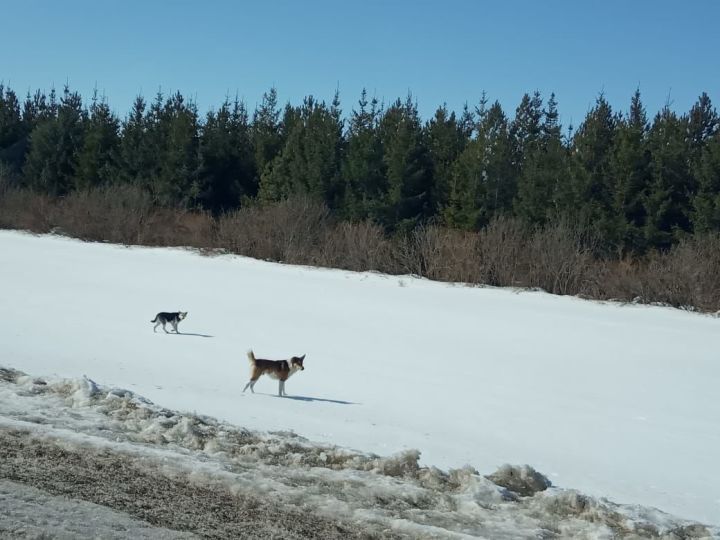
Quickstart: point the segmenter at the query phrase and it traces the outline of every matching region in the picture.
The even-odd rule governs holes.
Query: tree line
[[[158,207],[208,210],[217,215],[248,205],[276,202],[300,195],[322,201],[340,219],[351,221],[372,220],[389,231],[403,233],[430,222],[476,232],[498,217],[514,217],[530,229],[564,221],[581,224],[605,255],[641,254],[650,249],[665,249],[695,233],[720,232],[720,121],[708,95],[703,92],[687,114],[678,114],[667,105],[649,120],[638,90],[633,94],[627,112],[615,111],[601,94],[578,127],[562,130],[554,93],[546,99],[538,92],[525,94],[511,117],[483,94],[478,104],[456,113],[441,105],[427,122],[422,120],[412,96],[385,105],[363,91],[353,109],[344,116],[337,93],[330,104],[308,96],[298,105],[279,105],[276,89],[270,89],[251,113],[240,99],[228,100],[201,116],[196,105],[178,92],[167,96],[159,92],[149,103],[140,95],[122,120],[95,91],[88,104],[73,90],[29,93],[22,101],[12,89],[0,84],[0,180],[54,197],[105,186],[133,185],[147,192]]]

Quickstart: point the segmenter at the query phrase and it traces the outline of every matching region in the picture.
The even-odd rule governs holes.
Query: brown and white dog
[[[298,371],[304,370],[303,363],[305,356],[297,357],[294,356],[288,360],[281,360],[277,361],[262,359],[256,359],[251,349],[247,354],[251,367],[250,381],[246,385],[243,392],[249,387],[254,394],[254,385],[259,378],[264,374],[274,379],[279,380],[279,385],[278,396],[288,395],[285,392],[285,381],[291,376]]]

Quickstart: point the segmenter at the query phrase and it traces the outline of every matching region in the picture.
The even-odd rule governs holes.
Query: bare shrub
[[[27,190],[7,189],[0,198],[0,227],[23,229],[41,233],[55,231],[85,240],[144,245],[210,247],[214,244],[214,223],[210,216],[204,213],[154,207],[150,195],[136,186],[119,185],[74,192],[62,198],[52,199],[44,195]]]
[[[217,218],[216,231],[216,246],[231,252],[247,256],[261,258],[267,258],[258,255],[259,250],[255,248],[254,244],[249,234],[251,220],[247,209],[243,209],[227,213]]]
[[[404,265],[413,273],[418,274],[433,280],[472,283],[480,283],[482,277],[478,249],[478,237],[476,233],[462,231],[431,225],[417,228],[408,239],[409,245],[404,252]]]
[[[132,244],[142,243],[142,231],[145,221],[152,212],[152,201],[148,193],[134,186],[121,185],[74,192],[58,201],[56,213],[53,217],[53,227],[58,227],[67,234],[87,240]]]
[[[520,264],[523,254],[526,250],[527,239],[523,227],[519,220],[502,216],[492,219],[489,224],[478,233],[478,250],[481,269],[481,276],[480,281],[493,286],[512,286],[525,285]]]
[[[51,230],[56,203],[46,196],[8,186],[6,186],[0,197],[0,227],[5,228],[26,230],[38,233],[45,233]]]
[[[419,252],[419,247],[417,237],[419,233],[416,231],[397,233],[391,237],[392,248],[391,251],[392,255],[390,264],[393,268],[392,274],[407,274],[421,276],[424,270],[422,258]]]
[[[635,289],[642,302],[658,302],[684,308],[693,307],[709,310],[716,310],[720,305],[720,237],[716,233],[683,240],[665,253],[655,252],[650,254],[644,267],[637,275]]]
[[[628,302],[634,300],[639,294],[637,287],[639,276],[644,272],[644,268],[640,261],[627,256],[619,260],[595,259],[594,270],[596,277],[595,288],[588,291],[588,296],[599,299],[604,299]]]
[[[250,206],[219,218],[217,228],[217,245],[243,255],[264,259],[297,264],[311,264],[319,259],[319,244],[330,221],[329,209],[323,204],[309,198],[300,197],[265,206]]]
[[[638,281],[639,297],[644,300],[649,299],[654,302],[665,303],[676,306],[691,305],[695,296],[696,281],[699,277],[700,271],[693,264],[696,260],[696,255],[692,246],[684,244],[664,253],[653,253],[648,257],[648,261],[643,273],[642,279]]]
[[[595,262],[594,267],[600,285],[588,295],[594,298],[607,298],[615,300],[665,304],[677,307],[715,311],[720,308],[720,236],[716,234],[708,234],[685,239],[666,252],[651,252],[641,259],[634,259],[627,257],[621,260],[600,260]]]
[[[17,187],[13,176],[11,172],[9,167],[0,159],[0,198],[2,198],[9,190]]]
[[[706,310],[717,311],[720,307],[720,234],[716,233],[693,236],[686,241],[694,246],[695,265],[698,270],[697,274],[698,279],[695,297],[690,305]]]
[[[589,245],[591,241],[581,229],[564,220],[534,231],[527,247],[527,256],[525,260],[529,285],[539,287],[554,294],[569,295],[585,293],[592,287],[594,262],[593,253]]]
[[[215,222],[210,214],[203,212],[194,212],[165,208],[157,208],[140,221],[142,225],[139,231],[138,244],[153,246],[186,246],[209,249],[215,247]]]
[[[177,227],[178,233],[183,240],[176,245],[187,245],[201,249],[206,249],[214,247],[216,236],[216,222],[211,213],[206,211],[186,211],[180,213]]]
[[[393,267],[391,243],[386,236],[382,227],[370,221],[365,221],[358,223],[342,222],[327,228],[320,247],[321,252],[319,263],[323,266],[341,268],[356,271],[366,271],[370,270],[387,272],[391,272]]]

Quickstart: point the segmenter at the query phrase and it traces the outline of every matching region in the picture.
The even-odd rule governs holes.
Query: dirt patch
[[[268,499],[239,494],[233,494],[221,488],[198,486],[189,481],[150,473],[131,458],[120,453],[85,449],[78,451],[68,450],[48,441],[36,439],[27,432],[18,430],[0,430],[0,477],[37,488],[49,493],[90,502],[107,507],[153,525],[179,531],[191,532],[203,538],[276,538],[280,539],[333,538],[396,538],[400,536],[388,531],[366,530],[355,524],[331,520],[296,507],[281,506]]]

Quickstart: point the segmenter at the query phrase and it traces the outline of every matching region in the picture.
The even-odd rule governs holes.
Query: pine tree
[[[518,180],[518,192],[514,207],[515,214],[529,225],[544,225],[548,220],[556,219],[568,211],[565,207],[568,196],[568,177],[567,154],[562,138],[562,132],[557,109],[557,101],[552,93],[547,103],[547,108],[542,111],[542,120],[539,124],[539,133],[535,127],[536,114],[533,109],[530,136],[526,144]],[[536,95],[537,103],[540,98]]]
[[[353,220],[364,219],[376,214],[377,207],[387,189],[381,143],[378,129],[381,112],[377,99],[367,100],[367,90],[363,89],[358,103],[359,109],[353,110],[349,120],[345,153],[341,165],[341,175],[344,188],[344,199],[342,206],[344,215]]]
[[[342,198],[342,190],[340,176],[340,164],[342,144],[342,122],[340,118],[339,101],[337,95],[330,108],[323,102],[318,103],[312,96],[308,96],[299,110],[286,110],[283,124],[289,130],[286,141],[281,151],[265,170],[261,178],[260,195],[263,200],[279,200],[295,194],[307,194],[325,202],[332,208],[338,205]]]
[[[437,109],[434,116],[426,125],[425,129],[429,155],[432,165],[432,175],[437,195],[436,202],[438,209],[447,207],[452,187],[452,166],[469,141],[469,135],[466,135],[468,126],[458,123],[454,112],[448,112],[447,107],[443,105]],[[467,116],[461,120],[467,122]]]
[[[698,159],[694,166],[694,175],[698,183],[698,191],[693,201],[693,225],[695,233],[714,232],[720,232],[720,131],[716,131],[711,138],[705,141]]]
[[[146,109],[146,102],[142,96],[136,96],[131,111],[123,122],[119,146],[119,157],[116,163],[116,169],[114,175],[118,182],[149,188],[156,176],[153,172],[157,170],[157,153],[159,149],[153,146],[149,132],[149,120]]]
[[[536,150],[541,134],[542,127],[541,123],[542,117],[542,100],[539,92],[535,91],[532,97],[527,93],[523,95],[520,105],[517,107],[515,117],[510,126],[510,135],[513,145],[513,163],[520,171],[525,158],[531,153]]]
[[[6,88],[0,82],[0,150],[7,148],[17,142],[23,136],[23,130],[20,106],[15,93],[10,88]]]
[[[508,120],[497,100],[488,110],[486,115],[478,125],[478,140],[483,140],[486,147],[484,168],[485,174],[485,200],[481,206],[485,209],[483,215],[483,224],[487,223],[493,216],[510,212],[517,192],[517,171],[513,164],[513,143]]]
[[[23,162],[27,144],[27,132],[22,120],[20,104],[14,91],[0,83],[0,165],[7,174],[14,174],[19,172]]]
[[[256,181],[259,186],[260,177],[264,172],[269,163],[276,157],[282,146],[282,140],[279,123],[280,113],[278,108],[277,91],[273,86],[268,92],[263,94],[262,102],[256,109],[253,116],[252,129],[252,142],[255,153],[255,161],[257,173]]]
[[[692,196],[692,202],[693,208],[691,212],[694,230],[702,232],[713,230],[718,230],[718,210],[717,205],[720,183],[716,176],[720,170],[717,165],[717,135],[720,130],[720,121],[708,95],[704,92],[692,107],[687,120],[687,142],[689,149],[689,160],[690,172],[693,178],[691,188],[694,192]]]
[[[687,141],[690,152],[690,158],[691,162],[697,160],[705,143],[710,140],[720,127],[720,121],[716,112],[708,95],[703,92],[691,109],[687,119]]]
[[[23,106],[22,118],[25,128],[26,133],[30,133],[36,126],[39,121],[48,119],[51,115],[49,114],[46,95],[38,89],[34,94],[27,93]]]
[[[16,175],[21,173],[28,155],[30,147],[30,135],[39,122],[47,120],[51,118],[47,102],[47,98],[45,94],[38,89],[34,94],[27,93],[26,98],[22,105],[22,136],[18,142],[7,148],[3,153],[4,155],[2,159],[10,163],[11,174]],[[24,175],[21,175],[19,179],[24,180]]]
[[[81,97],[77,92],[71,92],[66,86],[59,104],[57,104],[54,89],[50,95],[50,102],[46,116],[38,121],[30,136],[30,150],[23,169],[26,184],[37,190],[54,196],[66,194],[73,187],[77,166],[77,153],[82,146],[84,114]]]
[[[478,123],[475,128],[477,137],[469,141],[453,165],[448,199],[442,210],[443,220],[450,226],[471,230],[481,227],[489,222],[492,217],[509,211],[515,194],[515,170],[512,163],[513,148],[508,121],[497,100],[490,108],[486,108],[486,101],[484,96],[477,110]]]
[[[383,160],[387,176],[388,189],[378,218],[388,227],[408,230],[432,214],[435,208],[432,181],[432,172],[430,158],[416,106],[409,94],[404,104],[398,99],[385,113],[380,121],[379,128],[380,137],[383,148]]]
[[[485,160],[485,146],[482,141],[475,139],[469,142],[453,164],[450,177],[447,193],[443,198],[440,214],[444,223],[451,227],[469,230],[475,230],[481,222],[482,213],[480,200],[484,198],[485,190],[483,168]]]
[[[276,126],[276,141],[278,148],[273,157],[260,170],[258,198],[264,202],[270,202],[283,200],[295,194],[299,194],[304,192],[300,187],[300,183],[296,181],[295,174],[292,168],[299,165],[302,153],[301,149],[303,130],[304,132],[301,107],[296,107],[287,102],[283,111],[282,118]]]
[[[649,246],[665,248],[669,247],[675,239],[690,230],[691,198],[694,188],[694,180],[691,176],[688,163],[687,118],[680,118],[667,106],[656,115],[648,136],[648,145],[651,155],[650,169],[651,173],[651,181],[645,201],[645,209],[647,216],[645,226],[645,236]]]
[[[252,146],[248,115],[244,104],[236,97],[232,105],[227,99],[217,112],[211,111],[207,114],[200,141],[201,166],[200,171],[200,183],[201,189],[199,198],[203,205],[216,213],[237,207],[245,197],[253,197],[257,194],[256,173],[254,162],[254,150]]]
[[[476,128],[476,121],[475,114],[469,108],[468,104],[466,102],[463,107],[463,111],[458,122],[458,126],[463,140],[468,141],[471,139]]]
[[[589,112],[574,136],[570,166],[570,190],[571,196],[566,199],[568,205],[563,209],[572,218],[588,225],[605,241],[605,247],[609,249],[614,248],[621,242],[622,232],[618,227],[613,205],[613,186],[614,182],[611,171],[611,160],[618,119],[602,94],[596,101],[595,105]]]
[[[628,249],[634,252],[641,252],[644,248],[644,239],[643,230],[646,219],[644,200],[646,199],[650,182],[650,153],[647,147],[647,137],[648,125],[646,113],[641,101],[639,88],[632,97],[630,113],[618,123],[616,136],[612,151],[612,157],[610,166],[611,176],[613,180],[612,199],[613,213],[616,218],[619,235],[617,247],[621,252]]]
[[[156,199],[161,205],[168,206],[190,207],[194,205],[200,190],[198,179],[199,165],[199,130],[197,109],[193,102],[186,102],[179,91],[166,100],[160,112],[151,107],[151,115],[159,114],[158,122],[154,127],[159,149],[158,161],[159,165],[158,175],[151,188]]]
[[[163,167],[163,162],[162,158],[166,147],[166,142],[168,138],[168,122],[166,118],[166,98],[161,89],[159,89],[154,100],[150,103],[145,115],[144,123],[146,131],[144,137],[146,148],[149,152],[148,157],[147,169],[142,174],[147,180],[146,186],[158,203],[157,194]]]
[[[84,124],[84,130],[83,143],[78,153],[77,160],[77,171],[75,181],[75,187],[80,190],[108,184],[113,180],[119,144],[119,121],[112,112],[104,98],[99,99],[95,90],[89,111],[85,113],[87,120]]]

